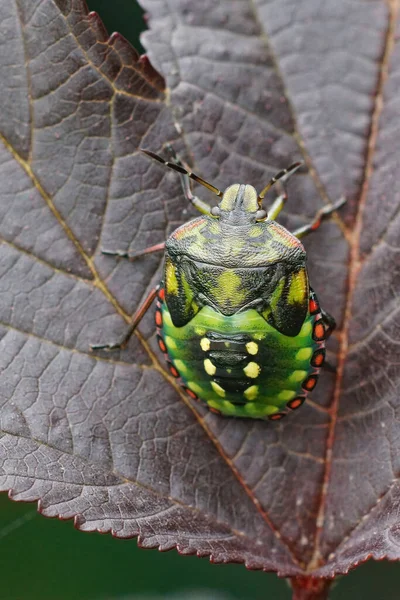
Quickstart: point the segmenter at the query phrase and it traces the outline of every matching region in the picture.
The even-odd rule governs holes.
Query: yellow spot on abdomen
[[[211,344],[209,339],[207,338],[202,338],[200,342],[200,347],[201,345],[202,350],[206,352],[207,351],[210,349],[210,344]]]
[[[312,354],[312,349],[310,348],[302,348],[296,353],[295,358],[297,360],[301,361],[310,359]]]
[[[251,386],[244,391],[244,395],[247,400],[251,401],[255,399],[257,397],[259,390],[258,386],[254,385],[252,386]]]
[[[165,342],[168,348],[172,349],[176,349],[177,347],[177,345],[175,341],[172,337],[168,336],[165,337]]]
[[[310,321],[306,321],[303,325],[298,335],[300,337],[305,337],[310,336],[312,328],[312,325]]]
[[[254,378],[258,377],[261,371],[261,367],[255,362],[251,362],[247,364],[247,365],[243,370],[247,377]]]
[[[267,416],[279,411],[279,408],[271,405],[266,405],[261,407],[260,404],[256,403],[249,402],[243,406],[243,410],[246,416],[252,416],[258,418]]]
[[[206,359],[205,361],[204,359],[204,368],[207,374],[211,376],[213,376],[216,372],[216,368],[213,364],[210,359]]]
[[[201,395],[203,391],[203,390],[200,385],[199,386],[196,382],[190,381],[187,383],[187,387],[191,390],[199,395]]]
[[[172,320],[169,312],[168,311],[164,311],[163,313],[163,317],[164,325],[166,325],[170,327],[173,326]]]
[[[231,415],[235,414],[235,405],[228,401],[224,400],[208,400],[207,402],[208,406],[215,409],[220,412],[224,412],[222,413],[226,415]]]
[[[187,370],[187,366],[184,361],[183,361],[179,359],[174,360],[175,366],[177,368],[179,372],[186,372]]]
[[[306,377],[307,375],[307,371],[303,370],[296,370],[289,376],[288,381],[296,383],[299,382],[303,381]]]
[[[290,400],[296,396],[296,392],[295,391],[287,390],[283,390],[278,394],[278,398],[281,400],[287,401]]]
[[[211,385],[213,389],[219,396],[224,397],[225,397],[225,390],[219,385],[215,382],[213,381],[212,380]]]
[[[258,352],[258,344],[252,341],[246,344],[246,348],[249,354],[254,355],[256,355]]]

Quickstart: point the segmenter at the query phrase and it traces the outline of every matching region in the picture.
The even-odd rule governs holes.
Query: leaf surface
[[[308,573],[329,578],[372,556],[398,559],[400,540],[398,521],[399,387],[400,194],[397,189],[399,103],[397,97],[400,58],[396,2],[227,1],[141,0],[150,17],[150,29],[143,38],[152,62],[166,80],[119,35],[109,37],[96,14],[88,14],[82,0],[14,0],[0,7],[1,38],[0,191],[0,312],[1,487],[18,500],[40,500],[40,510],[47,516],[73,517],[81,530],[110,531],[120,537],[139,536],[140,545],[210,556],[214,562],[234,561],[292,576]],[[319,207],[346,194],[347,208],[307,240],[310,277],[325,309],[335,316],[339,330],[329,343],[330,360],[337,363],[337,375],[325,372],[308,404],[281,424],[218,418],[185,398],[166,371],[155,342],[152,310],[146,315],[125,351],[91,354],[89,344],[118,340],[137,306],[161,276],[161,257],[153,254],[131,263],[101,255],[101,249],[136,251],[164,240],[170,231],[191,216],[176,177],[138,153],[139,146],[158,152],[170,142],[196,171],[222,188],[233,181],[251,182],[260,189],[275,172],[300,158],[307,167],[289,183],[290,202],[281,222],[291,228],[307,222]]]

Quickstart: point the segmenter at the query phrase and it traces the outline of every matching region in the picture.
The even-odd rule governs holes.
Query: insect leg
[[[189,182],[189,178],[190,178],[202,185],[214,193],[219,197],[222,197],[223,193],[217,188],[199,176],[184,167],[180,160],[176,156],[174,151],[169,145],[168,150],[172,155],[174,162],[166,161],[163,158],[152,152],[147,150],[141,149],[141,151],[158,162],[180,173],[181,177],[182,185],[185,196],[189,202],[195,206],[195,208],[204,214],[211,214],[211,207],[206,203],[192,194]]]
[[[324,220],[330,216],[333,212],[337,210],[345,204],[346,200],[343,196],[337,202],[332,205],[328,205],[319,210],[316,214],[312,222],[299,228],[292,232],[293,235],[299,239],[318,229],[322,222]]]
[[[185,198],[188,202],[194,206],[197,210],[203,214],[210,215],[211,211],[210,205],[199,198],[192,193],[190,183],[189,177],[185,174],[181,174],[181,182]]]
[[[210,214],[211,208],[208,204],[197,197],[193,194],[191,189],[190,180],[188,173],[181,160],[180,160],[172,146],[168,145],[167,148],[168,151],[175,164],[182,168],[185,172],[180,172],[180,176],[183,192],[186,200],[191,204],[198,210],[203,214]]]
[[[115,256],[129,259],[130,261],[134,261],[135,259],[144,255],[159,251],[165,250],[165,241],[155,245],[136,252],[132,253],[125,251],[119,250],[115,251],[111,251],[103,249],[101,250],[102,254],[110,256]]]
[[[288,198],[288,195],[286,191],[285,191],[277,197],[268,211],[268,219],[273,220],[275,220],[283,208]]]
[[[258,195],[258,200],[261,209],[261,204],[263,199],[265,195],[268,191],[273,185],[280,180],[282,184],[283,183],[300,168],[304,164],[301,162],[296,162],[291,165],[286,169],[279,171],[268,183]]]
[[[325,339],[328,339],[336,327],[336,322],[334,318],[327,312],[320,308],[321,317],[325,330]],[[337,371],[336,366],[331,363],[325,359],[322,366],[324,370],[335,374]]]
[[[117,342],[104,344],[94,344],[90,346],[92,350],[111,350],[120,349],[124,348],[138,325],[145,314],[150,307],[156,297],[160,287],[159,285],[150,290],[150,292],[134,314],[130,325],[127,331],[121,340]]]

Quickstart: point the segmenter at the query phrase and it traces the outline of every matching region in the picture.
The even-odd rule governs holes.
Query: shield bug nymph
[[[303,164],[298,162],[276,174],[258,195],[251,185],[234,183],[223,192],[186,168],[173,152],[173,161],[167,161],[150,151],[142,150],[151,158],[180,173],[185,197],[202,215],[178,227],[166,241],[132,255],[122,251],[103,253],[134,259],[150,252],[165,251],[163,280],[148,295],[133,317],[131,326],[122,341],[111,344],[93,345],[92,349],[111,349],[123,346],[156,298],[155,321],[159,346],[166,357],[170,371],[191,398],[205,402],[211,411],[228,416],[277,420],[301,406],[317,383],[319,372],[325,360],[325,342],[335,327],[335,320],[321,308],[316,295],[310,286],[306,264],[306,253],[300,239],[320,227],[321,222],[344,204],[344,199],[320,209],[310,223],[290,232],[275,221],[288,199],[285,191],[276,198],[267,213],[262,204],[265,195],[276,182],[285,182]],[[217,206],[212,207],[191,193],[190,178],[215,193],[220,200]]]

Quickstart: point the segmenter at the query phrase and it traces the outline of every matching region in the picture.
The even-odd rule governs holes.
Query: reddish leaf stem
[[[289,580],[293,591],[292,600],[328,600],[329,593],[333,580],[310,577],[295,577]]]

